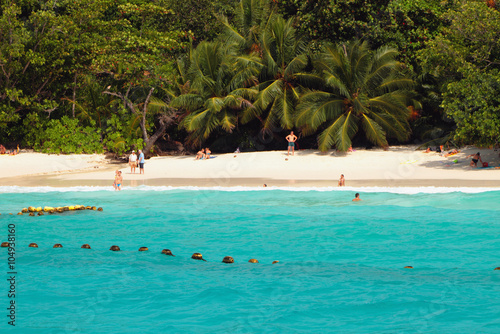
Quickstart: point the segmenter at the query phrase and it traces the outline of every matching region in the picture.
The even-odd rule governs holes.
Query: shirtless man
[[[480,156],[480,152],[475,153],[477,154],[472,154],[468,156],[467,157],[467,158],[472,157],[470,164],[471,167],[477,167],[477,164],[479,160],[482,164],[482,160]]]
[[[360,194],[358,192],[357,194],[356,192],[355,197],[352,201],[361,201],[360,196],[359,198]]]
[[[288,151],[287,155],[291,154],[290,153],[290,148],[292,151],[292,155],[294,155],[294,153],[295,141],[297,140],[297,136],[294,135],[293,131],[291,131],[291,132],[286,138],[286,139],[288,142]]]

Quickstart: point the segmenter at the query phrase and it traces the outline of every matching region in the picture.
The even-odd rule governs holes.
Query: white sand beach
[[[381,149],[358,149],[346,154],[330,151],[325,154],[314,150],[304,150],[296,151],[294,156],[287,156],[287,151],[274,151],[222,154],[212,153],[212,158],[208,160],[195,160],[194,155],[154,157],[145,161],[145,174],[140,175],[138,168],[133,175],[128,165],[112,163],[101,155],[52,155],[37,153],[21,153],[15,156],[0,155],[0,162],[3,176],[0,186],[52,186],[56,187],[79,186],[111,186],[116,169],[122,170],[124,179],[123,187],[133,187],[138,185],[220,187],[229,186],[261,186],[265,183],[269,186],[336,186],[341,173],[346,177],[346,186],[413,187],[425,186],[446,187],[500,187],[500,167],[499,152],[490,149],[464,148],[455,156],[446,157],[434,152],[426,153],[411,146],[394,146],[385,151]],[[490,168],[471,168],[468,154],[481,152],[482,160],[489,163]]]

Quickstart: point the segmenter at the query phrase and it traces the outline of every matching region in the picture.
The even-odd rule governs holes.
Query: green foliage
[[[409,137],[408,111],[407,106],[412,96],[413,81],[405,75],[401,64],[396,61],[397,51],[387,47],[382,47],[372,52],[366,42],[355,41],[347,45],[327,46],[314,62],[315,68],[323,76],[324,90],[312,90],[302,95],[298,109],[297,124],[302,127],[304,133],[313,133],[321,127],[324,128],[318,138],[319,150],[326,151],[333,146],[342,151],[347,151],[351,144],[351,140],[361,126],[367,139],[377,146],[388,146],[387,137],[393,137],[403,141]]]
[[[499,66],[500,52],[500,12],[490,8],[483,2],[472,2],[465,2],[455,9],[450,10],[443,15],[449,21],[449,27],[443,28],[435,38],[427,43],[427,47],[419,53],[419,59],[425,72],[442,77],[446,80],[460,79],[463,72],[475,67],[483,69]]]
[[[74,138],[86,133],[94,142],[117,154],[152,143],[163,135],[167,124],[180,121],[182,137],[188,131],[188,142],[197,146],[208,139],[235,138],[226,134],[231,132],[266,135],[270,132],[299,125],[305,133],[319,134],[321,150],[333,145],[343,150],[354,135],[362,131],[370,141],[385,146],[389,137],[405,140],[410,132],[407,119],[408,88],[401,84],[413,73],[424,109],[414,104],[412,127],[423,140],[444,136],[456,121],[455,139],[461,142],[487,145],[497,141],[498,72],[500,68],[500,8],[488,8],[485,1],[427,0],[213,0],[100,0],[14,1],[0,0],[0,142],[15,143],[54,152],[86,151],[68,138],[68,145],[64,145],[57,136],[71,130]],[[396,78],[399,84],[389,85],[369,79],[361,83],[375,65],[370,63],[382,50],[391,50],[391,62],[399,69],[388,76],[382,75],[378,79]],[[342,57],[342,50],[328,46],[352,40],[357,37],[367,41],[378,51],[354,54],[366,68],[357,68]],[[343,66],[349,75],[342,78],[337,70]]]
[[[273,129],[280,128],[290,129],[294,126],[295,108],[301,92],[300,82],[312,78],[309,74],[304,72],[309,61],[305,51],[306,44],[293,27],[292,20],[286,20],[279,16],[274,16],[273,18],[259,36],[259,48],[264,66],[260,72],[259,83],[256,87],[259,92],[253,107],[248,109],[243,115],[243,121],[247,122],[255,118],[261,121],[263,131],[269,132]]]
[[[401,51],[399,57],[411,65],[415,65],[414,53],[423,47],[426,40],[435,35],[444,22],[440,16],[454,1],[423,0],[401,0],[397,1],[383,0],[374,1],[360,0],[320,0],[316,1],[276,0],[279,10],[287,17],[295,18],[300,34],[320,47],[324,42],[337,43],[351,40],[355,38],[368,40],[375,47],[386,45],[395,47]]]
[[[195,146],[201,145],[216,129],[231,133],[238,123],[238,112],[251,106],[250,99],[254,98],[256,93],[255,89],[246,88],[248,84],[254,82],[250,80],[256,76],[261,65],[258,59],[252,56],[239,55],[232,46],[225,46],[221,43],[213,42],[203,42],[191,53],[188,78],[192,81],[191,90],[173,99],[172,106],[186,110],[187,114],[181,124],[190,134],[190,142]]]
[[[488,146],[498,142],[498,72],[500,68],[500,11],[488,7],[484,1],[460,2],[456,8],[451,8],[443,16],[449,23],[448,27],[443,28],[438,36],[427,43],[426,48],[419,53],[423,70],[433,76],[440,83],[443,99],[441,105],[445,113],[455,121],[457,127],[454,138],[464,144],[474,144]]]
[[[222,25],[216,16],[221,15],[231,17],[234,15],[235,0],[167,0],[167,7],[175,13],[167,23],[172,29],[176,30],[189,31],[196,45],[201,42],[215,39],[221,31]]]
[[[40,150],[45,153],[61,153],[65,154],[74,153],[103,153],[103,147],[100,141],[100,131],[96,131],[94,123],[93,126],[82,127],[78,124],[78,120],[65,116],[58,120],[53,120],[49,121],[46,130],[36,135],[38,136],[34,141],[36,150]]]
[[[31,112],[23,119],[22,125],[21,129],[24,134],[23,138],[22,145],[33,148],[36,147],[41,147],[42,143],[41,142],[41,137],[47,124],[47,120],[42,118],[37,113]]]
[[[126,122],[122,120],[126,113],[122,113],[118,114],[114,114],[107,120],[104,143],[103,143],[107,150],[107,151],[116,153],[117,155],[121,155],[132,149],[142,149],[144,146],[144,142],[140,135],[133,130],[133,129],[137,127],[133,119]]]
[[[488,72],[480,71],[472,71],[460,81],[449,84],[445,93],[442,106],[451,117],[455,120],[457,127],[455,134],[455,140],[463,144],[472,144],[485,147],[500,143],[500,70],[493,70]]]

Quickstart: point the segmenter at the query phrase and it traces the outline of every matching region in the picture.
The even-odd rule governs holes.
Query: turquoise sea
[[[16,330],[21,333],[494,333],[500,332],[500,271],[493,268],[500,267],[500,190],[436,188],[390,189],[364,188],[339,190],[332,188],[307,189],[247,188],[216,189],[141,187],[114,192],[106,188],[32,188],[0,187],[0,241],[7,241],[8,227],[15,224],[15,280]],[[24,206],[61,206],[74,204],[91,205],[104,208],[102,212],[88,210],[33,217],[16,215]],[[1,333],[14,328],[8,324],[9,290],[7,248],[1,248],[2,281],[0,285]],[[207,262],[190,259],[194,252],[202,253]],[[221,263],[224,256],[233,256],[235,264]],[[355,192],[361,192],[362,202],[351,202]],[[175,258],[160,253],[165,247],[173,251]],[[110,245],[119,245],[121,252],[110,252]],[[138,252],[140,246],[147,246],[150,251]],[[250,258],[259,259],[257,264],[247,263]],[[87,242],[93,249],[80,249]],[[61,243],[63,248],[51,248],[56,243]],[[28,248],[35,241],[40,248]]]

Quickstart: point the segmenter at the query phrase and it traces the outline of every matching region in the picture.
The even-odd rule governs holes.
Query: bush
[[[95,121],[91,126],[85,127],[79,126],[79,119],[73,119],[65,116],[58,120],[50,120],[45,131],[41,131],[37,135],[37,139],[33,141],[35,150],[39,150],[45,153],[65,153],[63,154],[75,153],[79,154],[86,153],[103,153],[103,147],[100,136],[100,130],[95,127]]]
[[[134,123],[132,119],[128,123],[123,121],[118,115],[114,114],[107,121],[107,125],[105,133],[104,144],[107,150],[107,151],[115,153],[120,156],[132,149],[141,149],[145,146],[142,138],[137,138],[136,133],[132,130],[134,127]]]

